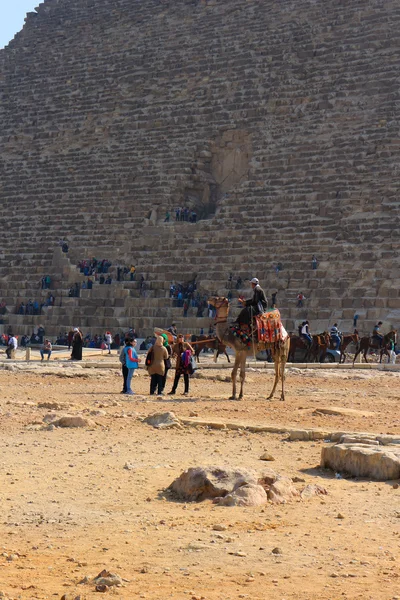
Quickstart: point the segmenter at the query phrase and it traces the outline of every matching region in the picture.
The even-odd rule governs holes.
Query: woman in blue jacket
[[[128,338],[124,349],[125,359],[125,363],[128,370],[128,373],[126,381],[126,394],[133,395],[134,393],[131,388],[131,382],[134,371],[138,368],[138,364],[141,360],[138,356],[135,347],[137,343],[136,339]]]

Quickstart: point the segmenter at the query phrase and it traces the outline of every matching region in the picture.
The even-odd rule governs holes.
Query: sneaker
[[[133,395],[136,394],[132,391],[127,391],[126,394],[129,395]]]
[[[189,392],[184,392],[183,394],[184,396],[188,396],[189,394]]]
[[[172,391],[167,394],[169,395],[175,395],[175,391]]]
[[[122,394],[126,394],[126,391],[123,390],[119,393]]]

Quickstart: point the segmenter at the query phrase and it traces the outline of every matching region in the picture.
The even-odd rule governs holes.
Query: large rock
[[[190,501],[198,501],[220,497],[224,497],[238,488],[244,485],[249,484],[258,485],[258,475],[252,471],[227,469],[216,467],[192,467],[183,472],[167,489],[172,492],[180,499]]]
[[[354,476],[370,478],[376,480],[382,481],[396,479],[400,478],[400,446],[390,446],[380,447],[359,443],[353,444],[348,444],[344,443],[323,447],[321,453],[321,466],[327,468]]]
[[[59,419],[52,422],[52,425],[59,427],[66,428],[74,428],[87,427],[91,427],[95,425],[95,423],[89,419],[79,416],[64,416]]]
[[[155,413],[143,419],[143,422],[148,424],[158,429],[169,428],[183,428],[181,421],[177,418],[173,412],[166,412],[164,413]]]
[[[266,504],[269,499],[265,490],[261,485],[251,484],[247,484],[238,488],[234,491],[222,498],[216,499],[216,503],[222,506],[258,506]]]
[[[293,484],[292,480],[288,477],[279,475],[277,475],[274,481],[270,484],[264,483],[263,487],[266,491],[268,500],[275,504],[284,504],[300,495],[298,491]]]

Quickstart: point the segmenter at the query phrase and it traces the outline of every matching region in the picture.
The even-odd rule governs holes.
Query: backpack
[[[181,365],[183,368],[187,368],[189,366],[190,362],[191,353],[189,350],[185,350],[187,351],[182,352],[180,362],[181,360]]]
[[[145,363],[146,367],[150,366],[153,362],[154,358],[154,354],[153,347],[151,347],[148,352],[146,356]]]

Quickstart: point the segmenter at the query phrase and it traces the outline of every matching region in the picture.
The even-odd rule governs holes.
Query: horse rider
[[[253,316],[266,312],[268,305],[266,296],[264,291],[259,284],[259,279],[255,277],[250,281],[253,291],[253,295],[252,299],[247,300],[239,298],[244,307],[239,314],[237,321],[238,323],[243,324],[251,325]]]
[[[340,349],[341,341],[341,332],[339,331],[337,323],[334,323],[330,330],[330,336],[331,340],[335,345],[335,350],[339,350]]]
[[[372,337],[376,339],[378,341],[379,345],[379,347],[382,347],[384,337],[380,332],[380,328],[382,324],[382,322],[380,321],[374,326],[373,330]]]
[[[309,347],[312,343],[312,337],[309,331],[309,321],[308,320],[304,321],[300,327],[300,337],[304,339]]]

